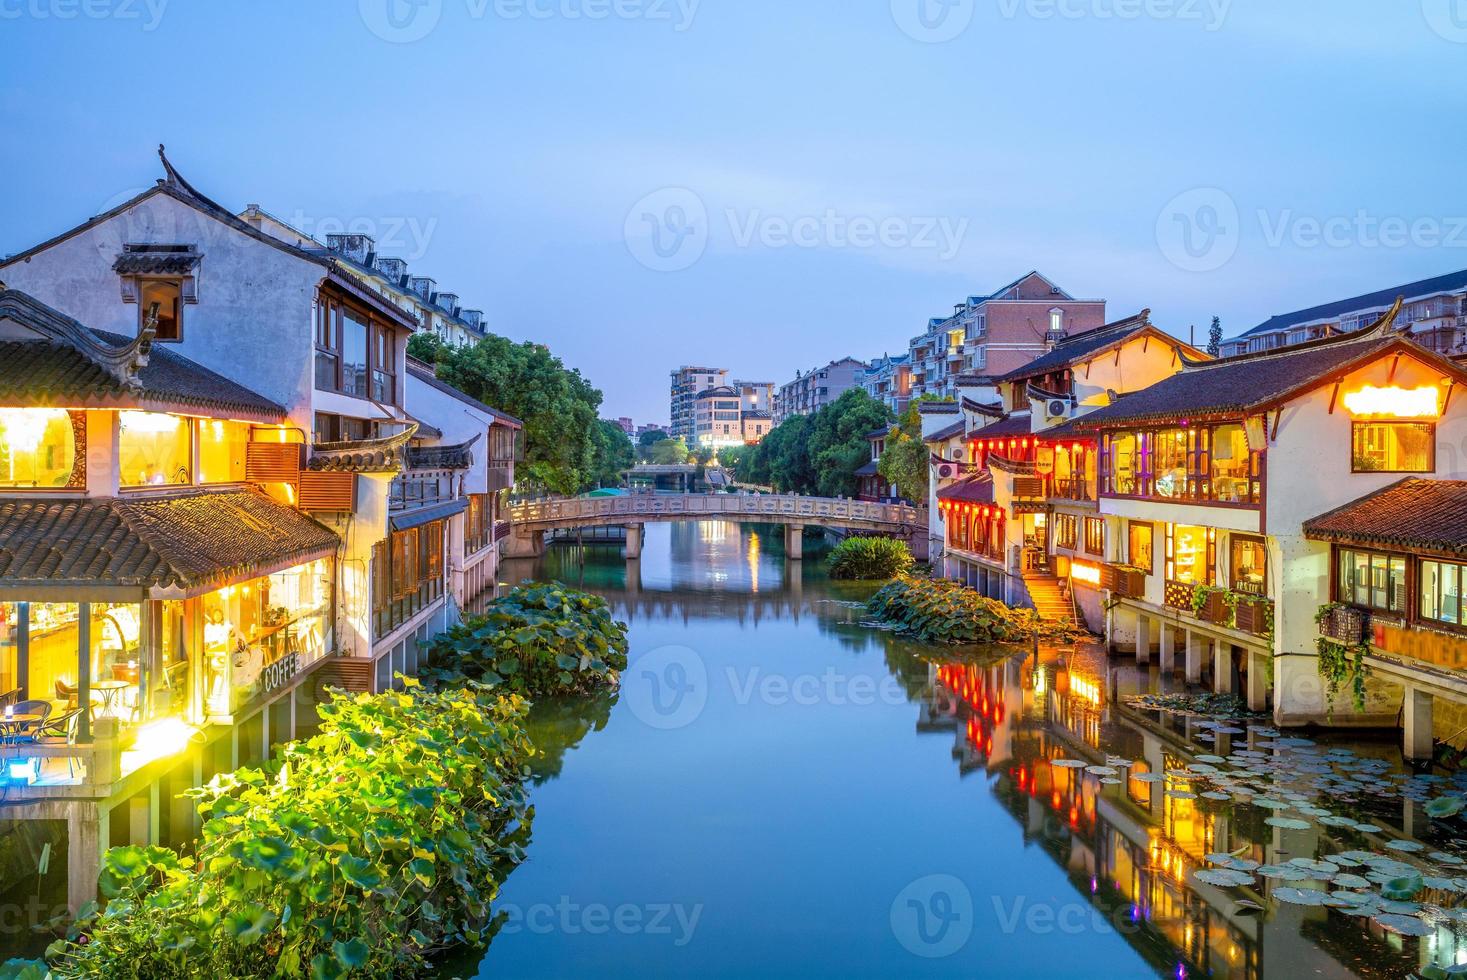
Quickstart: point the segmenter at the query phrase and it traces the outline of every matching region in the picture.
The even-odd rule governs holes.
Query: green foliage
[[[892,415],[885,405],[871,398],[863,389],[852,388],[835,401],[809,416],[792,416],[770,431],[758,445],[740,461],[737,477],[740,482],[771,486],[782,492],[834,497],[853,497],[859,491],[856,470],[869,461],[870,447],[867,434],[892,422]]]
[[[702,445],[697,445],[691,451],[691,457],[694,463],[700,467],[706,467],[715,459],[716,452],[713,447]]]
[[[620,442],[613,447],[599,435],[598,417],[602,396],[577,370],[569,369],[544,346],[527,342],[518,344],[492,334],[470,346],[451,346],[423,333],[410,340],[410,352],[436,365],[437,377],[480,401],[520,418],[525,424],[526,457],[517,474],[527,484],[557,493],[572,494],[596,487],[597,477],[614,466],[603,454],[620,451]]]
[[[1223,332],[1219,317],[1214,315],[1209,328],[1209,333],[1208,342],[1206,350],[1209,355],[1213,357],[1219,357]]]
[[[1069,638],[1077,632],[1070,623],[1046,623],[1031,609],[1015,609],[950,580],[919,579],[904,575],[881,589],[869,600],[868,609],[879,619],[893,624],[924,642],[956,644],[979,644],[1017,642],[1037,637]]]
[[[736,476],[744,459],[753,451],[753,447],[743,445],[724,447],[718,451],[718,462],[728,471]]]
[[[890,579],[909,571],[915,561],[904,541],[887,538],[863,537],[848,537],[840,542],[830,553],[827,561],[831,578],[869,580]]]
[[[341,697],[320,707],[321,734],[307,741],[286,745],[265,769],[241,769],[192,792],[204,823],[194,859],[157,847],[117,847],[107,853],[101,878],[105,906],[85,908],[66,939],[55,943],[47,954],[56,976],[121,978],[376,977],[420,974],[432,954],[451,944],[480,941],[492,924],[490,906],[504,878],[522,858],[532,816],[522,784],[532,750],[524,732],[525,703],[516,696],[496,697],[474,688],[429,692],[406,679],[406,691]]]
[[[1328,699],[1331,704],[1343,685],[1349,681],[1354,706],[1358,712],[1365,709],[1365,685],[1371,669],[1363,661],[1370,648],[1368,643],[1348,646],[1327,637],[1318,637],[1316,643],[1318,656],[1317,663],[1318,674],[1326,681]]]
[[[674,439],[664,439],[652,444],[650,456],[651,462],[658,465],[680,465],[686,463],[689,455],[689,450],[681,437]]]
[[[913,403],[899,416],[897,429],[887,437],[884,450],[878,462],[878,471],[885,480],[896,486],[899,494],[910,501],[925,505],[929,492],[930,452],[921,437],[921,421],[917,403]]]
[[[589,693],[618,685],[620,672],[627,667],[627,625],[615,620],[603,598],[555,583],[520,586],[492,602],[482,616],[469,618],[435,639],[429,649],[429,668],[423,675],[430,684],[461,684],[463,677],[488,686],[531,696]]]
[[[630,438],[617,423],[599,419],[593,432],[595,470],[592,476],[596,487],[620,486],[622,473],[636,464],[636,451]]]
[[[669,433],[661,430],[649,430],[641,433],[638,439],[638,449],[647,448],[660,441],[669,438]]]

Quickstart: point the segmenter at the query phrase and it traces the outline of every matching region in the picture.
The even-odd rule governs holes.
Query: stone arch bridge
[[[709,520],[783,524],[787,559],[801,560],[803,527],[811,524],[846,531],[894,536],[905,540],[919,558],[925,557],[927,538],[927,511],[908,505],[795,495],[634,493],[621,496],[541,499],[510,506],[508,516],[511,527],[505,554],[510,557],[537,557],[544,552],[545,532],[558,529],[624,526],[627,530],[627,558],[640,558],[643,525],[648,522],[667,522]]]

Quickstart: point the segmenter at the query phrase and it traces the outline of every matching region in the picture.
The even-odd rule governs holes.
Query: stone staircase
[[[1062,587],[1056,576],[1031,573],[1024,576],[1024,581],[1030,598],[1041,619],[1052,622],[1074,619],[1073,607],[1069,596]]]

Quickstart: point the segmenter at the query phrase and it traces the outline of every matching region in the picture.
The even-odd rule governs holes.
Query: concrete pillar
[[[1144,614],[1138,613],[1136,631],[1136,663],[1143,665],[1150,663],[1152,618]]]
[[[1433,755],[1433,695],[1408,686],[1403,703],[1404,727],[1404,755],[1411,760],[1429,760]]]
[[[1191,630],[1185,630],[1185,679],[1188,683],[1195,684],[1200,683],[1202,660],[1205,641],[1202,637]]]
[[[799,561],[803,559],[802,547],[803,525],[795,524],[788,524],[785,528],[785,552],[787,561]]]
[[[1248,655],[1248,669],[1246,687],[1247,707],[1254,711],[1263,711],[1266,706],[1268,687],[1268,669],[1271,655],[1258,652],[1250,651]]]
[[[1160,632],[1159,643],[1160,669],[1164,675],[1169,675],[1175,670],[1175,633],[1171,626],[1163,620],[1159,622]]]
[[[1224,694],[1233,692],[1232,660],[1232,644],[1221,641],[1213,641],[1213,687],[1215,693]]]
[[[626,559],[634,560],[641,558],[643,540],[644,526],[640,524],[629,524],[625,526],[626,536]]]
[[[110,810],[94,803],[77,803],[72,805],[68,817],[68,850],[67,861],[68,883],[68,906],[74,916],[84,904],[97,900],[102,855],[110,844]]]

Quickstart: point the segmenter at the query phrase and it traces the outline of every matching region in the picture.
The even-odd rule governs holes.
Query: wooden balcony
[[[1132,598],[1144,598],[1147,575],[1143,570],[1131,567],[1107,564],[1102,567],[1102,587],[1110,591],[1116,596]]]
[[[1164,603],[1167,607],[1177,609],[1190,615],[1193,611],[1193,597],[1195,589],[1193,584],[1168,579],[1165,583],[1164,598]]]
[[[1066,478],[1053,480],[1052,496],[1057,498],[1078,501],[1092,501],[1096,499],[1093,485],[1083,478]]]

